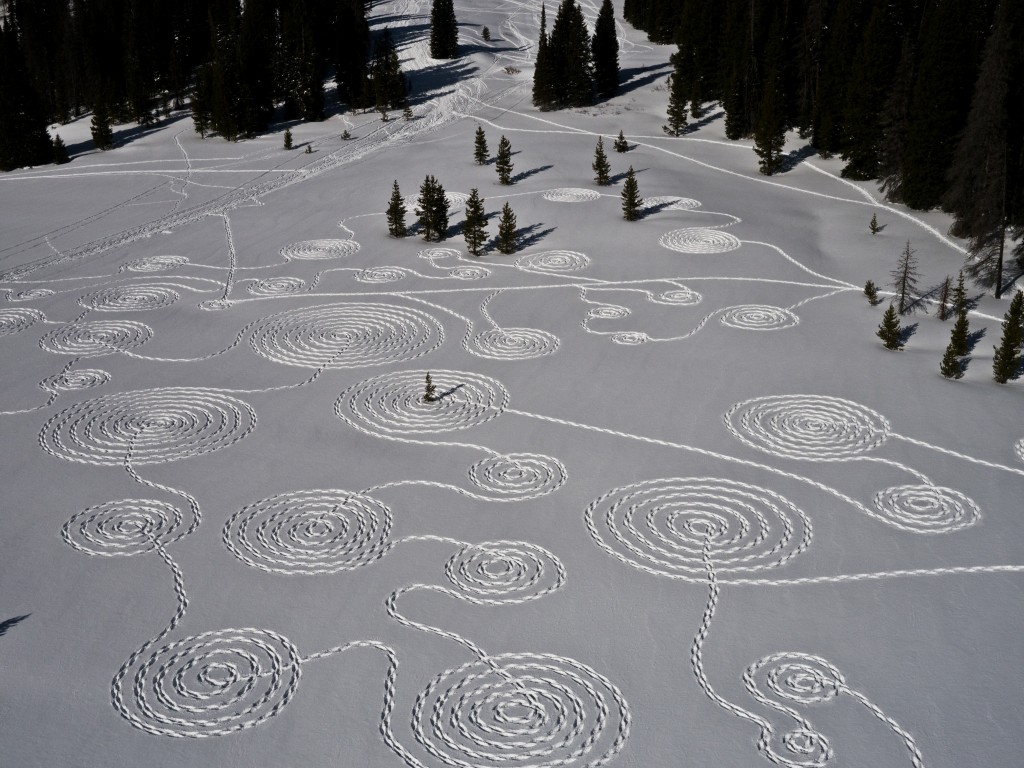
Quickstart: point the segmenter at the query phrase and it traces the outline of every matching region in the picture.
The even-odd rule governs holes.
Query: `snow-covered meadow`
[[[965,379],[951,383],[937,373],[950,326],[921,311],[905,352],[886,352],[874,334],[884,306],[870,307],[861,290],[867,278],[883,286],[907,239],[917,251],[926,288],[961,268],[964,244],[946,237],[947,217],[887,206],[873,186],[839,179],[840,161],[808,156],[793,136],[793,167],[777,177],[760,177],[749,143],[725,141],[718,110],[681,139],[662,133],[670,50],[621,25],[622,94],[591,109],[540,113],[530,106],[531,49],[541,3],[457,3],[463,58],[439,62],[427,57],[428,3],[412,0],[377,5],[374,26],[390,25],[413,83],[413,120],[352,112],[292,127],[296,149],[283,151],[280,132],[236,144],[198,137],[186,112],[142,132],[122,127],[122,145],[107,154],[89,150],[88,118],[59,128],[74,162],[0,175],[0,763],[12,766],[752,766],[1019,766],[1024,610],[1024,426],[1020,385],[991,382],[991,352],[1007,302],[980,295],[970,321],[978,340]],[[454,204],[448,240],[389,239],[383,211],[394,179],[412,203],[425,174],[436,175]],[[517,215],[523,247],[514,255],[469,256],[457,228],[469,189],[478,188],[490,215],[508,201]],[[512,141],[515,185],[499,186],[493,166],[472,163],[473,132],[481,125],[493,153],[502,134]],[[632,164],[647,206],[640,222],[622,220],[618,189]],[[616,184],[598,188],[589,164],[603,134]],[[620,129],[633,147],[625,155],[610,151]],[[422,402],[428,370],[441,398]]]

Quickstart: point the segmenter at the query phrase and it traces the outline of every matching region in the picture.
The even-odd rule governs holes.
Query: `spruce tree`
[[[640,208],[643,202],[639,194],[639,189],[634,170],[632,166],[630,166],[624,183],[621,195],[623,216],[628,221],[636,221],[640,216]]]
[[[479,256],[481,249],[487,238],[486,229],[486,216],[484,211],[483,202],[479,195],[478,189],[472,188],[466,203],[465,210],[465,220],[463,226],[463,235],[466,242],[467,248],[472,255]]]
[[[867,280],[864,286],[864,294],[868,299],[870,306],[875,306],[878,302],[877,286],[871,280]]]
[[[963,273],[961,272],[959,276],[957,287],[954,292],[954,309],[957,317],[951,332],[951,339],[950,344],[958,356],[964,356],[969,354],[969,325],[968,310]]]
[[[947,275],[940,287],[939,297],[938,320],[945,321],[950,317],[950,308],[949,304],[951,299],[952,289],[952,282],[951,277]]]
[[[406,207],[396,179],[393,184],[393,188],[386,214],[387,218],[389,235],[396,238],[405,237],[407,234],[407,228],[405,220],[406,212]]]
[[[997,383],[1004,384],[1019,377],[1024,359],[1021,348],[1024,341],[1024,330],[1022,330],[1022,320],[1024,320],[1024,293],[1017,291],[1004,318],[1002,325],[1002,337],[999,345],[994,347],[993,370],[993,378]]]
[[[598,185],[607,186],[610,182],[610,166],[603,147],[603,137],[599,137],[596,144],[594,160],[592,164],[592,168],[595,173],[595,180]]]
[[[429,403],[434,402],[438,399],[436,395],[436,385],[433,383],[432,378],[429,372],[427,372],[425,378],[424,394],[422,398],[424,402]]]
[[[882,322],[877,330],[876,334],[883,342],[886,349],[897,351],[903,349],[902,333],[899,318],[894,305],[891,302],[883,316]]]
[[[913,308],[916,302],[916,294],[917,284],[920,276],[917,268],[916,251],[912,249],[909,239],[899,257],[897,267],[890,273],[899,313],[904,315]]]
[[[869,229],[872,235],[877,235],[880,229],[877,219],[877,215],[873,213],[872,217],[869,223]]]
[[[485,165],[488,159],[488,149],[484,129],[479,124],[475,132],[474,147],[474,159],[477,165]]]
[[[500,139],[497,152],[495,165],[500,184],[504,185],[508,185],[512,183],[511,174],[513,170],[511,147],[510,141],[503,135]]]
[[[621,153],[629,151],[629,144],[621,129],[613,145],[616,152]]]
[[[510,254],[515,252],[517,247],[517,224],[516,217],[509,204],[506,202],[503,207],[499,223],[497,235],[497,249],[503,254]]]
[[[65,144],[59,134],[55,134],[53,140],[53,162],[58,165],[70,163],[70,158]]]
[[[603,0],[595,25],[595,30],[591,45],[594,74],[594,84],[597,95],[602,98],[609,98],[614,95],[618,89],[619,69],[617,32],[611,0]]]
[[[293,147],[293,137],[290,129],[286,129],[283,136],[283,148],[286,150],[291,150]]]
[[[11,22],[0,22],[0,170],[6,171],[29,165],[41,165],[52,161],[53,147],[46,126],[48,121],[43,103],[28,70],[28,60],[22,40],[24,32]],[[33,8],[36,3],[19,3],[10,11],[17,11],[26,7]],[[0,10],[0,20],[4,15],[4,11]],[[13,2],[0,5],[13,6]]]
[[[959,379],[963,377],[965,370],[964,364],[958,355],[952,340],[947,346],[943,356],[940,362],[940,372],[942,376],[948,379]]]
[[[437,59],[452,59],[457,57],[458,37],[457,21],[454,9],[453,0],[433,0],[431,10],[430,57]]]
[[[395,44],[387,27],[375,42],[373,59],[370,68],[370,78],[364,83],[367,91],[360,100],[361,106],[372,107],[377,110],[400,109],[405,106],[408,92],[407,83],[403,73]]]
[[[106,151],[113,147],[113,134],[110,123],[110,117],[105,104],[103,101],[98,101],[94,107],[94,111],[90,126],[91,134],[96,148]]]
[[[545,111],[557,107],[557,96],[555,89],[556,72],[554,55],[550,50],[546,21],[546,7],[542,2],[540,28],[535,64],[532,97],[533,105]]]
[[[411,121],[413,118],[413,113],[411,108],[407,105],[402,109],[402,114],[403,120],[407,121]]]
[[[486,26],[484,26],[481,32],[482,38],[485,42],[489,42],[491,39],[490,29]]]
[[[561,0],[547,45],[546,55],[550,65],[549,78],[553,102],[550,106],[557,108],[586,106],[593,102],[594,80],[590,37],[582,11],[575,0]]]
[[[669,98],[667,112],[667,125],[663,126],[663,130],[670,136],[681,136],[687,124],[686,97],[683,76],[678,66],[669,79]]]
[[[417,205],[415,210],[423,237],[428,241],[435,239],[437,235],[436,225],[437,219],[435,212],[437,201],[439,184],[434,176],[428,174],[421,185]]]
[[[782,169],[786,126],[784,83],[782,68],[781,31],[778,18],[776,18],[769,33],[771,39],[766,56],[767,72],[764,81],[764,89],[757,118],[754,127],[754,151],[759,158],[759,171],[765,175],[773,175]]]

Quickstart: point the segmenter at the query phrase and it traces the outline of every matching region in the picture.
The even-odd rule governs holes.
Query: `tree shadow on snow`
[[[915,322],[915,323],[901,327],[900,332],[900,341],[905,344],[916,334],[919,324]]]
[[[646,218],[662,211],[672,205],[675,201],[671,200],[666,200],[653,205],[647,205],[646,203],[641,207],[640,214],[641,219]]]
[[[609,185],[613,185],[625,180],[628,176],[628,172],[620,172],[609,177]],[[640,169],[634,169],[634,174],[638,175],[650,169],[645,168]]]
[[[701,128],[706,126],[725,114],[723,110],[711,107],[707,113],[699,119],[689,123],[683,130],[684,135],[695,132]]]
[[[972,354],[976,346],[986,334],[987,329],[983,327],[968,334],[967,341],[967,346],[968,354]]]
[[[674,67],[669,61],[642,67],[629,68],[621,69],[619,73],[619,85],[615,96],[621,96],[650,84],[664,75]]]
[[[794,168],[807,158],[817,154],[816,150],[809,145],[805,145],[786,154],[781,160],[780,173],[786,173]]]
[[[0,636],[6,635],[8,631],[29,617],[32,614],[26,614],[24,615],[16,616],[0,622]]]
[[[526,249],[535,246],[548,235],[555,231],[556,227],[550,227],[542,230],[543,224],[536,224],[521,228],[517,232],[518,249]]]
[[[460,383],[437,396],[435,401],[440,401],[446,398],[451,396],[460,389],[466,385],[464,383]]]
[[[555,166],[548,164],[550,165],[545,165],[522,172],[512,177],[512,182],[517,183],[545,171],[549,170]]]

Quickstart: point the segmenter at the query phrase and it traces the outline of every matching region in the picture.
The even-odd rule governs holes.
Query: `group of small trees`
[[[618,88],[619,73],[618,58],[618,45],[613,8],[610,0],[604,0],[597,18],[593,37],[589,35],[582,11],[575,0],[561,0],[551,33],[547,34],[546,9],[542,6],[540,35],[538,43],[533,86],[533,104],[544,110],[590,105],[596,96],[603,98],[613,96]]]
[[[640,196],[634,169],[631,165],[627,171],[621,194],[623,217],[628,221],[634,221],[640,218],[643,200]],[[595,155],[592,167],[595,173],[594,181],[599,185],[606,186],[611,183],[610,171],[611,167],[604,149],[603,137],[599,137],[595,149]],[[615,141],[614,145],[617,151],[625,151],[629,148],[621,130],[619,136]]]

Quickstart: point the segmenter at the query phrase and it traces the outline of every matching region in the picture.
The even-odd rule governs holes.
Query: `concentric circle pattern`
[[[680,288],[666,291],[658,295],[654,299],[655,302],[661,304],[668,304],[678,306],[693,306],[701,303],[703,299],[702,295],[698,292],[688,288]]]
[[[770,454],[790,458],[817,461],[840,461],[868,453],[883,444],[890,434],[890,424],[883,416],[856,402],[834,397],[811,395],[784,395],[761,397],[737,403],[723,417],[727,427],[734,436],[747,445]]]
[[[920,533],[948,533],[968,527],[978,522],[981,516],[977,503],[956,489],[929,485],[903,485],[886,489],[876,494],[874,502],[877,510],[884,520],[902,529]]]
[[[418,258],[426,259],[431,262],[449,259],[460,259],[461,253],[458,249],[447,247],[439,247],[432,247],[421,250],[417,253]]]
[[[279,253],[287,260],[323,260],[350,257],[360,250],[360,244],[353,240],[329,239],[318,239],[298,242],[284,247]]]
[[[625,307],[617,305],[603,305],[592,308],[588,311],[588,317],[595,319],[604,319],[609,320],[622,319],[630,315],[631,311]]]
[[[492,272],[488,269],[483,267],[473,266],[460,266],[450,270],[448,275],[453,278],[463,280],[478,280],[488,277]]]
[[[682,253],[699,254],[714,254],[727,252],[738,249],[741,245],[741,241],[731,234],[708,228],[684,228],[671,231],[662,236],[659,241],[660,245],[668,249]]]
[[[178,508],[163,501],[148,499],[127,499],[108,502],[82,510],[70,518],[61,529],[66,543],[75,549],[94,556],[129,556],[153,551],[157,545],[163,546],[180,539],[194,531],[200,522],[190,510],[187,522]]]
[[[168,388],[124,392],[82,401],[59,413],[46,422],[39,435],[40,446],[48,453],[68,461],[107,466],[122,466],[130,452],[132,463],[140,465],[167,462],[198,456],[225,448],[244,438],[256,427],[256,414],[246,402],[214,390],[183,388]]]
[[[380,284],[400,281],[406,277],[406,273],[402,268],[386,267],[373,267],[362,270],[356,273],[355,279],[360,282],[374,284]]]
[[[158,284],[133,284],[104,288],[79,298],[79,304],[89,309],[108,312],[127,311],[145,311],[154,310],[170,306],[179,300],[180,295],[169,286]]]
[[[244,563],[264,571],[285,574],[322,574],[354,569],[373,562],[386,552],[392,520],[390,510],[377,500],[354,492],[330,489],[292,492],[260,500],[241,509],[228,520],[223,531],[223,542],[231,553]]]
[[[278,713],[291,700],[300,679],[300,656],[295,646],[285,637],[265,629],[240,628],[206,632],[169,643],[146,658],[138,657],[121,669],[115,681],[115,708],[134,726],[150,734],[177,737],[201,738],[225,735],[258,725]]]
[[[593,190],[582,188],[562,188],[545,191],[542,196],[546,200],[554,202],[569,203],[589,202],[600,199],[600,193]]]
[[[250,284],[247,289],[251,295],[259,297],[268,297],[292,295],[302,293],[307,290],[305,281],[296,277],[273,277],[257,281]]]
[[[646,333],[640,332],[623,332],[612,334],[611,339],[614,343],[627,346],[633,346],[645,344],[650,341],[650,337]]]
[[[631,713],[621,691],[605,677],[578,661],[550,654],[528,653],[508,653],[487,657],[447,671],[435,678],[414,702],[413,726],[418,743],[442,764],[459,768],[511,768],[518,765],[539,768],[602,766],[621,750],[629,734]]]
[[[539,497],[558,490],[567,480],[567,472],[565,466],[555,458],[539,454],[518,453],[493,456],[473,464],[469,471],[469,480],[486,495],[496,501],[520,501]]]
[[[721,478],[671,478],[653,480],[613,489],[592,502],[585,512],[585,521],[597,544],[616,559],[650,573],[682,579],[705,579],[704,552],[720,573],[754,572],[781,566],[805,550],[811,543],[811,526],[804,513],[783,497],[767,489]]]
[[[136,272],[162,272],[176,269],[189,263],[189,258],[179,255],[160,255],[158,256],[146,257],[133,260],[122,264],[120,268],[121,272],[127,271]]]
[[[526,328],[496,328],[482,332],[473,338],[473,344],[477,354],[486,358],[510,361],[532,359],[555,353],[559,346],[559,340],[554,335],[542,330]]]
[[[789,310],[784,308],[766,305],[743,305],[726,309],[721,316],[721,323],[727,327],[745,330],[766,331],[781,330],[795,327],[799,322],[799,318]]]
[[[285,311],[259,320],[252,332],[251,346],[258,355],[277,363],[307,368],[327,368],[336,369],[372,366],[415,359],[438,348],[444,340],[443,328],[435,318],[419,310],[383,303],[350,303],[318,306]]]
[[[45,288],[30,288],[16,293],[10,300],[15,301],[28,301],[43,298],[54,295],[55,291]]]
[[[85,357],[99,356],[132,350],[146,343],[153,335],[152,329],[143,323],[127,320],[100,320],[72,323],[50,331],[39,342],[40,347],[46,351],[58,354]]]
[[[52,392],[77,391],[104,385],[110,381],[111,376],[108,372],[98,369],[75,369],[48,377],[39,384],[44,390]]]
[[[231,300],[221,298],[202,301],[197,305],[200,310],[217,312],[229,309],[231,308],[232,304]]]
[[[780,699],[806,705],[823,703],[834,698],[847,688],[845,679],[839,669],[822,657],[808,654],[792,652],[780,652],[763,657],[747,668],[744,674],[744,682],[749,691],[762,700],[769,693]]]
[[[0,336],[12,335],[26,330],[45,316],[38,310],[27,308],[6,308],[0,310]]]
[[[485,423],[499,416],[508,405],[509,396],[503,385],[493,378],[469,372],[442,370],[430,372],[439,398],[433,402],[424,402],[424,372],[418,370],[388,373],[362,381],[342,393],[335,404],[335,414],[355,428],[373,435],[395,437],[461,430]]]
[[[446,576],[459,592],[460,596],[473,602],[493,605],[524,602],[542,597],[562,587],[566,579],[565,569],[561,562],[548,550],[527,542],[511,541],[495,541],[467,545],[454,554],[445,566]]]
[[[558,274],[569,273],[586,269],[592,263],[589,257],[580,252],[564,250],[552,250],[543,252],[523,255],[514,262],[515,266],[521,269],[552,274]]]

